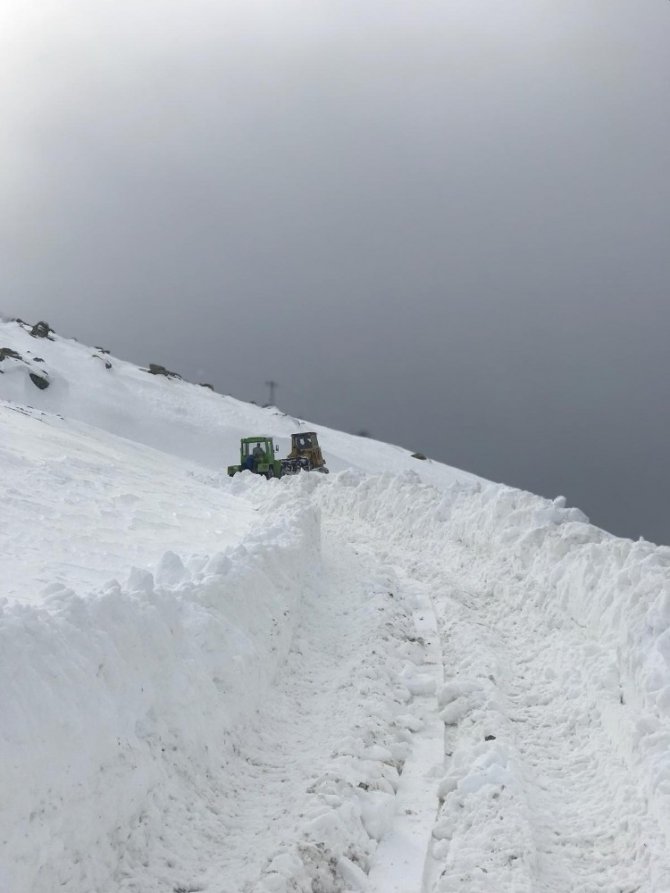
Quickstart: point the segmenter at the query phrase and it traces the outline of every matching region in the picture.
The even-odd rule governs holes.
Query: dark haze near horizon
[[[668,511],[670,271],[670,4],[661,0],[418,0],[398,3],[309,0],[169,0],[104,4],[54,0],[32,6],[13,0],[0,11],[0,106],[5,127],[0,143],[0,259],[3,271],[0,311],[32,321],[43,317],[58,331],[141,364],[158,362],[242,399],[266,402],[269,378],[278,381],[277,405],[293,415],[414,448],[447,463],[551,497],[563,494],[599,525],[622,535],[670,543]]]

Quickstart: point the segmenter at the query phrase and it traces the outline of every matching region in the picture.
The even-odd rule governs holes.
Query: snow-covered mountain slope
[[[239,441],[242,436],[269,434],[275,437],[282,456],[288,453],[291,434],[301,430],[317,430],[330,470],[338,471],[351,466],[374,472],[420,470],[424,479],[440,486],[459,480],[478,480],[474,476],[435,462],[413,459],[410,452],[402,448],[350,435],[290,417],[273,407],[263,408],[212,392],[209,388],[150,373],[130,363],[119,360],[98,349],[90,348],[51,333],[48,338],[30,337],[31,326],[0,322],[0,350],[8,348],[17,354],[0,361],[0,394],[2,398],[82,422],[133,441],[218,470],[239,461]],[[50,384],[42,390],[36,385],[30,375],[42,377]]]
[[[285,452],[291,432],[316,427],[181,381],[155,375],[72,341],[31,337],[29,326],[0,322],[0,474],[3,508],[0,530],[0,892],[13,893],[142,891],[444,893],[451,891],[670,891],[670,548],[621,540],[591,526],[579,511],[412,456],[399,448],[317,427],[331,475],[305,474],[270,482],[247,473],[228,479],[224,468],[237,454],[240,435],[274,435]]]

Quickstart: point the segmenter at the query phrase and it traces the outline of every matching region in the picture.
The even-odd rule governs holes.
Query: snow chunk
[[[175,553],[170,550],[164,553],[159,562],[156,571],[156,581],[159,586],[168,587],[175,587],[189,578],[189,574],[184,565],[180,557]]]

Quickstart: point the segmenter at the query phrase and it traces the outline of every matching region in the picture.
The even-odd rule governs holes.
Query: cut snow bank
[[[177,796],[183,783],[193,787],[214,768],[225,737],[257,706],[289,648],[297,604],[314,573],[319,553],[319,525],[316,511],[285,490],[246,487],[264,518],[260,533],[248,535],[243,545],[191,562],[166,552],[154,574],[136,568],[123,583],[112,581],[102,591],[80,598],[58,584],[42,606],[5,605],[0,614],[0,688],[2,800],[0,839],[12,859],[0,869],[0,890],[51,891],[67,881],[69,889],[103,889],[119,866],[122,851],[141,848],[145,814],[166,798]]]
[[[453,537],[517,575],[519,608],[529,599],[545,611],[549,622],[563,624],[567,615],[576,624],[587,628],[602,647],[611,650],[622,686],[622,701],[629,695],[660,721],[670,721],[670,547],[618,538],[590,524],[579,510],[565,508],[564,500],[546,501],[534,495],[507,488],[489,487],[440,509]],[[495,597],[495,581],[491,593]]]
[[[415,475],[370,477],[350,471],[318,488],[325,516],[341,515],[371,529],[400,566],[431,589],[441,625],[446,683],[439,696],[446,733],[445,775],[438,789],[441,804],[432,853],[437,865],[431,890],[445,891],[467,881],[471,890],[543,888],[538,865],[559,863],[563,855],[548,854],[563,831],[539,829],[538,799],[546,797],[543,778],[533,782],[535,754],[528,753],[521,733],[533,710],[537,711],[536,741],[583,730],[586,753],[570,753],[566,737],[565,773],[564,791],[579,784],[579,774],[587,764],[599,772],[586,807],[594,813],[611,814],[613,838],[603,839],[604,852],[617,841],[616,823],[621,820],[619,852],[633,851],[636,831],[647,843],[621,867],[620,879],[650,877],[654,890],[667,889],[669,878],[666,855],[670,842],[670,548],[619,539],[589,524],[581,512],[521,491],[490,485],[439,490],[423,484]],[[511,675],[515,657],[521,670],[550,647],[557,651],[546,667],[547,685],[537,678],[534,692],[523,693]],[[589,722],[605,730],[611,755],[589,753]],[[588,854],[588,837],[606,831],[584,832],[584,871],[596,870]],[[560,884],[570,884],[570,867],[555,868]],[[647,816],[656,820],[656,831],[644,824]],[[497,629],[507,631],[507,645],[501,640]],[[541,819],[551,823],[551,805]],[[605,782],[610,759],[614,776]],[[588,885],[587,875],[572,880]]]
[[[416,555],[417,561],[432,558],[426,567],[443,573],[446,562],[462,546],[470,551],[461,560],[487,561],[489,573],[494,567],[516,576],[520,609],[529,598],[546,612],[548,619],[561,624],[567,615],[576,623],[588,626],[603,647],[613,649],[625,693],[639,698],[651,715],[670,720],[670,547],[618,538],[590,524],[581,510],[566,507],[563,497],[550,501],[520,490],[487,484],[465,486],[458,484],[441,491],[424,484],[415,474],[373,477],[353,472],[339,474],[321,500],[329,511],[345,512],[372,525],[390,543],[397,543]],[[495,580],[491,578],[491,597],[495,598]]]

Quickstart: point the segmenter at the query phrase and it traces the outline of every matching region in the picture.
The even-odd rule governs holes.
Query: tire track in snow
[[[436,618],[432,603],[425,587],[417,585],[403,575],[399,574],[403,591],[414,594],[413,623],[424,654],[419,676],[408,681],[414,696],[411,708],[414,715],[421,725],[415,725],[410,754],[404,765],[397,794],[393,825],[378,847],[368,879],[368,893],[405,893],[424,889],[424,878],[429,870],[429,847],[437,809],[436,785],[444,770],[444,728],[437,711],[436,693],[443,680],[443,661]]]

